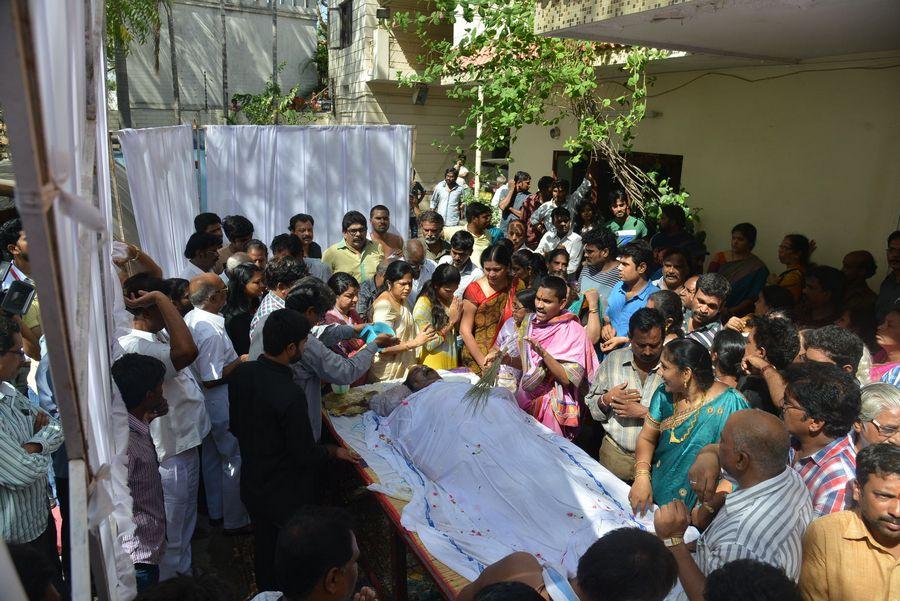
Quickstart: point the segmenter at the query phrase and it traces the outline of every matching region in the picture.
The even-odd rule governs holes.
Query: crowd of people
[[[522,552],[489,566],[459,599],[647,600],[664,598],[677,583],[690,601],[753,598],[815,601],[894,598],[893,571],[900,550],[900,397],[900,230],[887,236],[888,274],[877,292],[868,285],[878,266],[869,251],[848,249],[840,268],[813,263],[814,241],[789,232],[778,246],[778,266],[767,266],[754,252],[758,228],[747,222],[733,226],[730,249],[708,253],[680,205],[663,205],[658,223],[646,224],[620,190],[600,199],[590,175],[572,193],[568,182],[543,176],[532,193],[530,175],[520,171],[483,203],[454,166],[428,195],[422,186],[412,188],[410,238],[401,237],[384,205],[343,215],[341,241],[324,249],[315,241],[315,219],[295,214],[269,244],[254,238],[254,225],[241,215],[198,214],[182,251],[188,266],[178,274],[164,274],[153,259],[132,245],[115,257],[131,327],[122,336],[111,374],[128,413],[128,483],[132,493],[135,530],[120,537],[134,564],[139,592],[148,600],[191,586],[191,539],[196,527],[201,478],[210,525],[234,536],[253,535],[255,579],[262,600],[279,590],[284,599],[375,599],[371,589],[356,590],[358,547],[347,515],[319,506],[316,480],[329,461],[358,462],[357,453],[331,443],[322,425],[322,394],[369,382],[420,378],[422,369],[467,370],[510,390],[519,406],[546,427],[581,446],[630,487],[629,500],[635,514],[655,510],[655,536],[630,528],[603,536],[581,559],[574,579]],[[68,510],[63,436],[49,380],[37,301],[25,315],[0,316],[0,531],[20,568],[39,581],[33,598],[45,599],[48,588],[66,591],[47,496]],[[30,277],[26,237],[18,219],[0,227],[0,243],[12,264],[3,287]],[[26,380],[25,355],[38,363],[35,384]],[[697,541],[685,542],[689,525],[701,532]]]

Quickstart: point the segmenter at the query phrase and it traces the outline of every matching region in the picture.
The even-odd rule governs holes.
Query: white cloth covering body
[[[619,527],[637,527],[652,531],[652,516],[640,519],[633,516],[627,501],[628,487],[572,443],[553,433],[521,410],[507,389],[494,388],[483,411],[475,414],[462,398],[471,386],[465,383],[439,382],[409,397],[386,419],[367,412],[364,419],[368,449],[391,465],[412,490],[412,499],[403,512],[402,525],[418,534],[431,554],[466,578],[474,579],[484,567],[515,551],[530,552],[541,561],[561,565],[573,576],[580,556],[599,536]]]

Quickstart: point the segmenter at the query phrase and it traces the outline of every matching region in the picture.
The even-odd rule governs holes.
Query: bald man
[[[674,501],[660,508],[653,517],[656,533],[664,542],[676,559],[682,589],[676,598],[703,601],[706,576],[727,563],[741,559],[753,559],[782,569],[795,582],[799,579],[802,555],[801,541],[804,531],[814,516],[808,491],[798,473],[787,465],[790,442],[789,434],[782,421],[773,415],[757,409],[748,409],[731,414],[725,426],[718,445],[711,445],[703,449],[701,455],[715,453],[719,464],[738,485],[736,491],[724,496],[724,503],[708,497],[710,488],[705,482],[699,482],[693,467],[689,476],[700,500],[699,512],[715,513],[715,517],[697,542],[696,552],[693,556],[682,541],[689,522],[689,509],[680,501]]]
[[[403,247],[404,253],[404,260],[409,263],[413,271],[413,284],[412,289],[407,299],[410,309],[414,308],[416,300],[427,282],[430,280],[437,266],[435,262],[426,258],[426,250],[424,245],[418,238],[414,238],[407,241]]]
[[[226,302],[226,288],[222,280],[212,272],[196,276],[190,280],[189,297],[194,309],[185,316],[185,322],[191,332],[199,353],[190,370],[203,389],[212,428],[202,443],[201,460],[210,523],[215,526],[223,525],[227,534],[239,534],[249,530],[249,517],[240,499],[240,468],[241,462],[238,442],[229,430],[229,413],[228,390],[224,380],[246,355],[239,359],[225,330],[224,317],[219,314]]]

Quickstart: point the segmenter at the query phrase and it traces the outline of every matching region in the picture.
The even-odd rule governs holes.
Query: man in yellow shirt
[[[384,253],[378,243],[367,239],[368,224],[364,215],[357,211],[349,211],[342,219],[342,230],[344,240],[327,248],[323,254],[322,261],[331,268],[332,273],[343,272],[350,274],[360,283],[374,276],[378,265],[384,258]]]
[[[813,522],[806,531],[803,541],[803,557],[800,586],[804,601],[892,601],[900,598],[900,571],[897,567],[900,556],[900,447],[887,443],[865,447],[857,456],[856,479],[853,483],[853,497],[858,506],[855,510],[842,511],[825,516]]]

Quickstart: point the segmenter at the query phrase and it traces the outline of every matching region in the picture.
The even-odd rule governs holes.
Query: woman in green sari
[[[707,444],[717,443],[728,417],[735,412],[749,407],[745,399],[734,389],[716,381],[709,353],[700,343],[689,339],[679,339],[671,342],[664,347],[658,371],[664,382],[653,396],[636,448],[635,479],[629,494],[629,500],[635,512],[647,513],[654,503],[661,506],[673,500],[682,500],[690,510],[697,499],[688,480],[688,471],[700,450]]]

